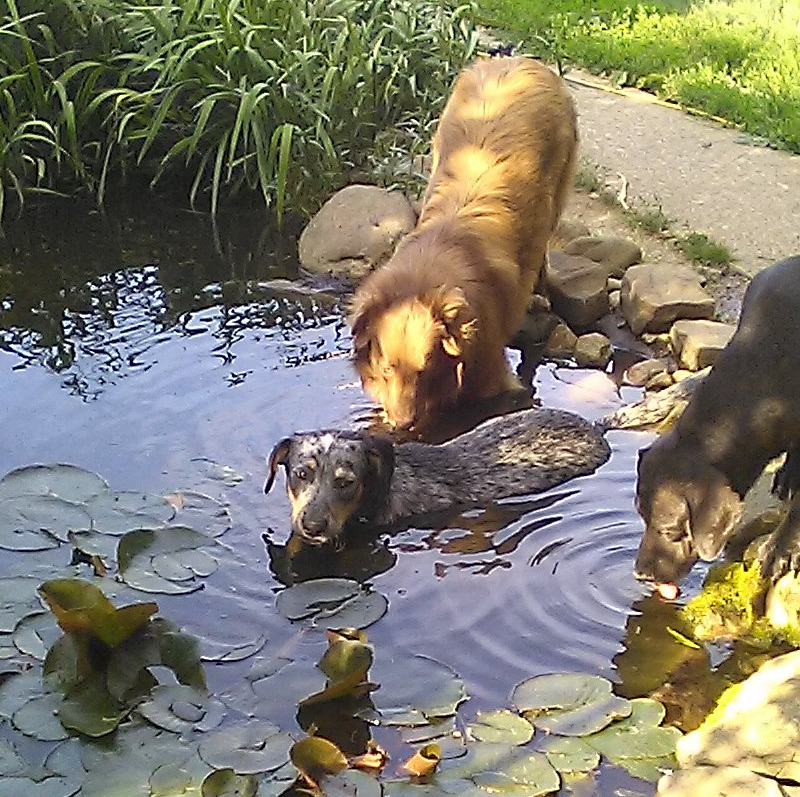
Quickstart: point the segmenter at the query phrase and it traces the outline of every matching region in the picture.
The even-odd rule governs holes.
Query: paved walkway
[[[668,106],[637,90],[612,90],[596,78],[577,70],[565,75],[577,101],[583,156],[614,177],[622,174],[627,181],[627,200],[634,203],[638,200],[658,203],[675,227],[705,233],[729,246],[735,254],[735,265],[750,275],[772,262],[800,252],[800,156],[746,143],[743,134]]]

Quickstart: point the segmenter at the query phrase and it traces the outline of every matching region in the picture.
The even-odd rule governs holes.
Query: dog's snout
[[[323,516],[314,516],[304,512],[300,519],[300,528],[302,536],[311,542],[319,544],[328,541],[329,537],[330,524],[327,518]]]

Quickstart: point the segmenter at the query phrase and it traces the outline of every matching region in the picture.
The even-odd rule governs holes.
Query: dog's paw
[[[800,492],[800,454],[795,449],[787,453],[785,461],[781,467],[777,470],[773,479],[772,488],[772,493],[780,500],[784,501],[788,499],[793,495]]]
[[[761,573],[773,583],[777,582],[781,577],[790,572],[800,572],[800,541],[788,547],[775,544],[771,541],[766,547],[763,554],[761,568]]]

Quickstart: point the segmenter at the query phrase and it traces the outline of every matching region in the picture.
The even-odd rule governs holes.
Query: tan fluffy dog
[[[418,224],[385,266],[368,276],[356,292],[351,315],[355,362],[365,389],[383,406],[390,422],[397,427],[424,426],[444,408],[465,400],[488,398],[518,386],[505,358],[504,347],[518,329],[546,258],[547,242],[559,219],[572,178],[577,142],[576,116],[573,103],[561,79],[545,66],[525,58],[481,59],[460,73],[434,136],[432,172]]]

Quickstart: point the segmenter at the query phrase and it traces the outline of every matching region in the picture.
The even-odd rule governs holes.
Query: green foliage
[[[311,208],[350,171],[369,169],[379,134],[386,129],[410,141],[420,141],[445,100],[452,77],[471,56],[475,45],[468,4],[452,8],[435,0],[189,0],[83,0],[4,0],[8,12],[0,33],[0,215],[6,191],[22,199],[30,191],[86,185],[102,200],[110,180],[140,169],[153,182],[184,184],[193,206],[203,196],[214,212],[223,196],[255,189],[276,214]]]
[[[537,54],[559,60],[570,60],[607,75],[618,84],[634,85],[655,92],[663,97],[726,119],[776,146],[800,153],[800,52],[799,11],[797,5],[771,0],[762,3],[755,0],[710,0],[693,4],[679,0],[672,2],[629,3],[622,0],[602,0],[593,4],[563,0],[481,0],[479,7],[484,21],[516,32]]]
[[[688,258],[704,265],[713,266],[728,266],[732,260],[732,253],[725,245],[714,240],[702,233],[693,232],[676,239],[676,244]]]

